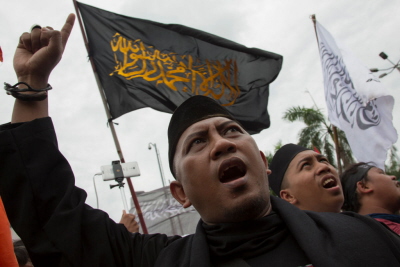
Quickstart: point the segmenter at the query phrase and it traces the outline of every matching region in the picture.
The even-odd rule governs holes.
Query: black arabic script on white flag
[[[327,82],[325,85],[326,95],[326,100],[328,107],[328,109],[335,113],[338,118],[341,118],[345,121],[350,124],[351,128],[353,128],[355,124],[362,130],[369,129],[367,128],[379,125],[381,120],[374,100],[369,101],[366,106],[364,106],[354,87],[348,72],[342,58],[331,52],[324,42],[320,43],[321,58],[323,66],[324,76],[328,77]]]

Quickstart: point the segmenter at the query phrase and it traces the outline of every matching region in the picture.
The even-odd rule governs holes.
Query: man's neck
[[[393,210],[377,205],[362,205],[358,213],[362,215],[366,215],[374,213],[395,214],[396,211],[391,211]]]

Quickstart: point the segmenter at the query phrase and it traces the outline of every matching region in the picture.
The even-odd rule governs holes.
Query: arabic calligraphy
[[[240,94],[240,90],[238,84],[238,67],[235,60],[231,59],[225,59],[224,61],[214,60],[202,60],[191,55],[179,55],[173,52],[166,52],[158,50],[151,46],[146,45],[139,39],[133,40],[129,40],[116,33],[110,43],[114,56],[115,64],[114,70],[109,76],[119,75],[128,80],[139,78],[143,79],[149,82],[154,82],[157,86],[164,85],[172,91],[178,91],[189,92],[193,95],[202,95],[209,96],[217,100],[223,100],[223,106],[228,106],[233,105]]]
[[[328,91],[326,95],[327,102],[329,110],[334,110],[338,118],[342,117],[344,121],[350,124],[351,128],[356,124],[359,128],[363,130],[379,125],[381,118],[374,100],[369,101],[365,107],[362,101],[354,87],[348,72],[342,58],[336,55],[321,41],[321,56],[323,64],[323,69],[326,77],[330,77],[325,81],[325,87]]]

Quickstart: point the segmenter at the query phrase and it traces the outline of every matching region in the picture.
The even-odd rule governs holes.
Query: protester
[[[381,169],[369,163],[361,162],[352,165],[342,174],[341,179],[343,186],[345,201],[343,207],[344,210],[356,212],[363,215],[367,215],[385,224],[392,230],[398,234],[400,234],[400,217],[398,213],[400,209],[400,184],[396,177],[392,175],[388,175]]]
[[[127,229],[129,232],[134,233],[139,232],[139,226],[136,220],[135,221],[135,216],[134,214],[126,213],[126,212],[124,209],[123,212],[121,219],[119,223],[124,225]]]
[[[270,186],[276,195],[303,210],[307,210],[319,212],[340,212],[344,199],[342,189],[337,171],[329,162],[326,157],[312,150],[293,144],[286,144],[279,149],[275,154],[270,165],[272,173],[269,177],[269,182]]]
[[[375,220],[355,213],[340,214],[303,211],[281,199],[269,196],[268,181],[268,163],[264,155],[258,148],[254,140],[227,110],[209,97],[196,96],[188,99],[173,113],[168,130],[170,168],[176,179],[170,186],[173,196],[185,207],[194,206],[201,216],[195,234],[184,237],[168,237],[161,234],[147,235],[129,233],[125,227],[112,221],[107,214],[85,204],[86,192],[74,186],[74,177],[69,164],[59,151],[54,129],[47,110],[47,100],[32,102],[15,101],[12,123],[0,126],[0,193],[4,198],[5,208],[10,211],[10,221],[26,245],[35,266],[263,266],[384,266],[400,266],[400,241],[397,235],[387,230]],[[17,77],[34,88],[46,88],[51,71],[59,61],[72,28],[74,16],[70,15],[61,32],[36,28],[22,35],[14,60]]]
[[[6,212],[3,205],[2,199],[0,197],[0,266],[15,267],[19,266],[18,265],[17,260],[14,253],[13,246],[12,237],[10,229],[10,225],[7,216]]]

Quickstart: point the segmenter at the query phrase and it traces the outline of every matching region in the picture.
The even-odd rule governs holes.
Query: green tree
[[[385,167],[385,172],[390,175],[393,175],[397,177],[397,179],[400,179],[400,166],[399,159],[397,155],[397,148],[394,146],[393,145],[389,151],[388,162],[387,166],[386,164]]]
[[[300,145],[312,149],[316,148],[324,154],[332,164],[337,166],[335,152],[334,139],[332,125],[328,123],[320,109],[308,108],[297,106],[288,109],[284,114],[283,119],[291,122],[300,121],[305,123],[306,127],[300,130],[298,145]],[[344,132],[337,128],[339,148],[339,152],[341,161],[340,163],[343,169],[355,162],[351,150]]]
[[[282,146],[282,142],[280,139],[277,144],[274,145],[274,148],[273,153],[270,151],[264,151],[264,153],[268,162],[269,165],[272,161],[272,159],[278,149],[279,150]]]

